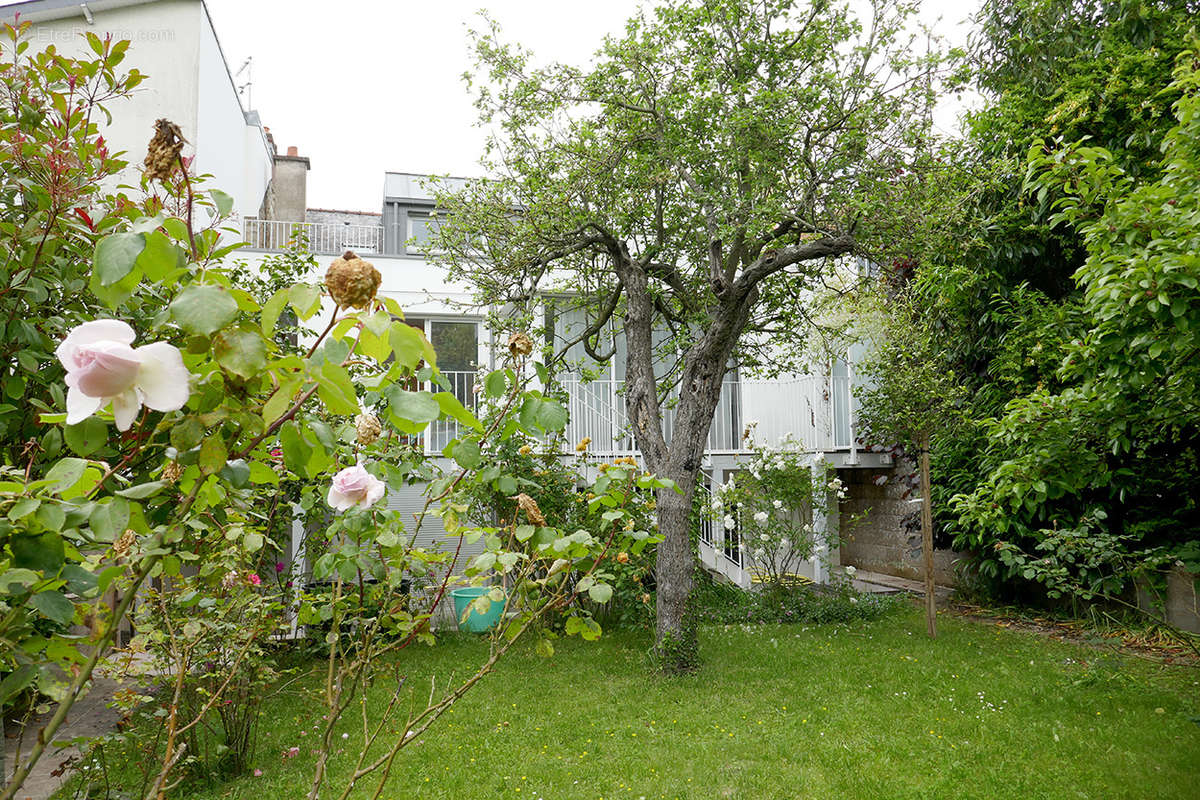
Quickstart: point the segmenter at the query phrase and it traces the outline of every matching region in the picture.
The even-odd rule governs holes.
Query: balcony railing
[[[243,239],[251,249],[266,250],[282,250],[294,243],[305,241],[312,254],[339,255],[347,249],[364,254],[382,254],[384,247],[384,229],[382,225],[368,225],[341,223],[315,223],[280,221],[246,217],[243,221],[242,231]]]
[[[846,377],[807,376],[788,380],[726,380],[722,387],[706,448],[711,453],[739,453],[749,448],[742,436],[749,426],[754,443],[760,446],[793,447],[812,452],[849,449],[853,440],[850,382]],[[573,453],[575,445],[586,437],[590,440],[588,452],[604,456],[636,454],[636,444],[626,415],[623,382],[607,380],[585,381],[570,379],[562,381],[568,395],[569,422],[565,434],[564,451]],[[454,396],[468,408],[475,408],[477,372],[472,371],[442,372]],[[445,419],[434,422],[425,434],[425,449],[431,453],[439,452],[462,432],[457,422]],[[670,439],[676,412],[670,405],[662,410],[665,436]],[[445,391],[444,387],[430,386],[433,391]]]

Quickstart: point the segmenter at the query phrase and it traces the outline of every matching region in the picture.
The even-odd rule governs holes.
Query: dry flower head
[[[339,308],[356,308],[365,309],[375,297],[382,280],[381,274],[371,263],[358,257],[353,251],[347,250],[342,256],[333,260],[326,273],[326,286]]]
[[[186,142],[178,125],[164,118],[160,118],[155,123],[155,132],[149,143],[147,154],[144,161],[146,177],[151,180],[165,181],[169,179],[177,166],[181,166],[182,148]]]

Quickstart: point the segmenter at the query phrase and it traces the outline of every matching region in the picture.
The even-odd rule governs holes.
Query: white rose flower
[[[768,534],[764,533],[759,535],[760,540],[765,542],[770,540],[770,538]]]
[[[768,513],[761,511],[754,514],[754,519],[757,524],[762,525],[766,524],[768,520]]]
[[[339,511],[346,510],[352,507],[368,508],[384,496],[386,489],[384,482],[367,472],[361,464],[340,470],[333,478],[327,499],[330,506]]]
[[[735,521],[732,515],[725,515],[723,522],[724,528],[727,530],[732,530],[735,526]]]
[[[189,383],[190,375],[177,348],[165,342],[155,342],[135,349],[131,346],[137,334],[128,324],[118,320],[104,319],[82,323],[71,330],[55,352],[67,372],[65,382],[68,388],[66,400],[68,426],[78,424],[111,402],[115,426],[123,432],[131,427],[142,405],[157,411],[175,411],[185,406],[190,393]]]
[[[777,499],[773,501],[773,507],[777,510],[782,509],[783,505],[781,500]]]

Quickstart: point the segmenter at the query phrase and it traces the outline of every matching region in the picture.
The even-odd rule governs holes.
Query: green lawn
[[[1200,777],[1200,669],[1165,666],[943,615],[939,640],[926,639],[920,614],[907,608],[880,621],[847,626],[708,627],[702,632],[703,670],[696,676],[669,679],[651,674],[646,657],[647,634],[615,633],[596,644],[562,641],[554,658],[541,659],[528,648],[516,653],[448,715],[434,733],[403,752],[385,798],[443,798],[879,798],[1195,798]],[[263,772],[189,798],[299,798],[311,774],[313,727],[321,713],[312,699],[320,678],[313,672],[269,704],[263,720],[256,764]],[[428,675],[462,674],[484,652],[479,642],[456,637],[410,656],[410,684],[428,690]],[[347,722],[346,752],[332,761],[335,776],[350,769],[355,730]],[[294,745],[301,755],[285,761],[281,754]]]

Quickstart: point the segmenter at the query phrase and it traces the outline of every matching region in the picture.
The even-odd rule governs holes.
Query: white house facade
[[[409,322],[420,324],[438,353],[439,365],[457,396],[468,406],[474,403],[477,374],[498,367],[500,349],[485,324],[488,309],[477,306],[471,286],[449,280],[444,268],[426,256],[425,245],[436,222],[434,198],[428,188],[429,176],[387,172],[380,213],[309,209],[302,219],[243,218],[242,233],[247,245],[240,256],[253,263],[283,249],[289,242],[303,239],[318,260],[320,275],[343,251],[352,250],[371,261],[382,274],[380,293],[397,300]],[[879,469],[892,465],[888,454],[860,450],[855,431],[853,357],[834,360],[809,374],[762,379],[732,371],[726,379],[708,441],[704,467],[710,486],[724,481],[739,469],[749,450],[742,434],[753,421],[756,444],[794,447],[809,454],[814,468]],[[567,395],[570,420],[564,441],[564,457],[576,457],[573,444],[589,438],[588,457],[598,460],[639,455],[626,417],[623,393],[624,365],[621,337],[613,335],[618,355],[598,367],[600,376],[568,373],[559,380]],[[699,549],[705,568],[747,588],[753,576],[733,533],[705,524]],[[556,312],[552,294],[540,305],[541,324],[557,342],[567,342],[584,324],[581,311]],[[452,421],[435,423],[424,436],[428,454],[436,455],[458,433]],[[823,582],[830,564],[837,565],[837,553],[820,552],[801,569],[801,577]],[[393,494],[388,499],[393,508],[416,512],[424,503],[421,486]],[[430,543],[443,533],[427,521]],[[668,436],[673,412],[667,405],[663,410]],[[836,515],[817,524],[837,526]]]
[[[33,23],[28,35],[32,48],[39,51],[52,44],[63,55],[92,56],[85,34],[132,42],[120,69],[135,68],[148,77],[127,97],[112,102],[112,121],[97,120],[112,153],[123,151],[130,165],[105,188],[115,189],[118,184],[137,185],[155,121],[163,117],[179,125],[188,142],[183,156],[193,156],[192,173],[211,176],[209,185],[231,195],[238,215],[258,214],[272,178],[274,148],[255,112],[244,110],[204,0],[30,0],[2,7],[0,14],[10,23],[15,18]]]

